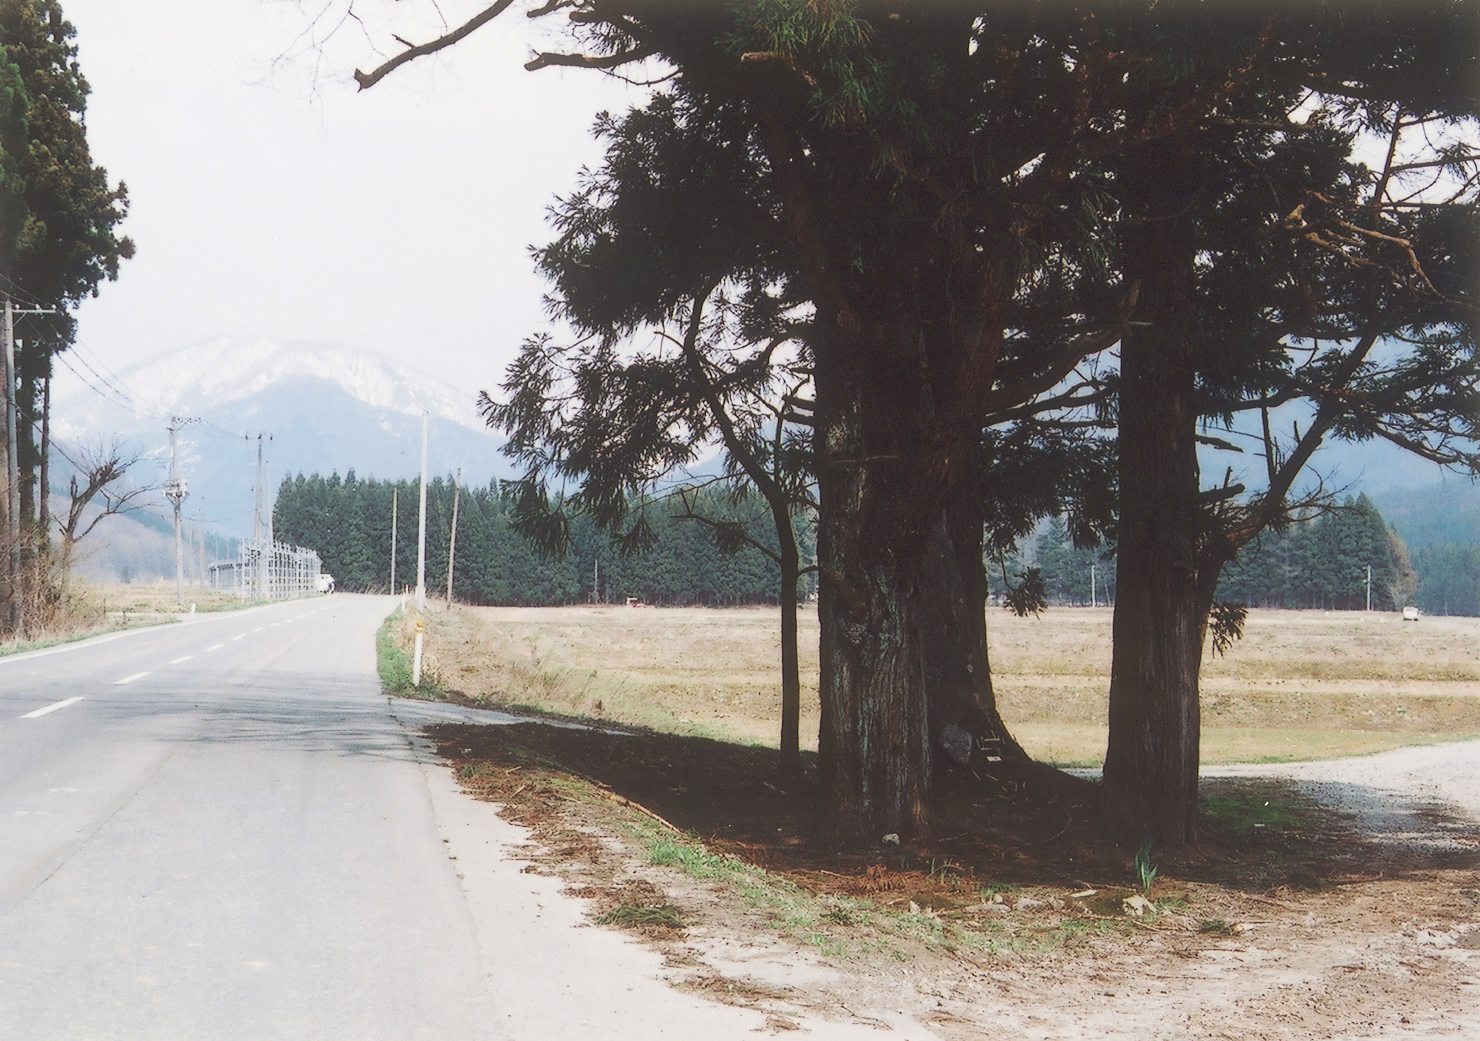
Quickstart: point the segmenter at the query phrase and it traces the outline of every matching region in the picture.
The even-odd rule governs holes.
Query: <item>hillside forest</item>
[[[662,606],[776,605],[780,570],[773,557],[777,537],[762,502],[715,487],[672,491],[664,509],[652,510],[653,543],[625,551],[615,538],[580,516],[572,520],[570,553],[556,560],[544,557],[511,527],[515,498],[492,482],[482,487],[463,487],[458,499],[453,595],[461,602],[510,606],[555,606],[594,602],[623,603],[630,599]],[[1361,494],[1318,517],[1264,534],[1224,571],[1219,599],[1258,608],[1361,610],[1367,606],[1369,566],[1372,609],[1395,610],[1412,603],[1428,614],[1480,615],[1480,546],[1464,543],[1428,544],[1411,553],[1368,495]],[[392,503],[395,507],[396,586],[415,586],[418,483],[358,478],[352,470],[344,476],[298,475],[281,482],[274,511],[275,537],[316,550],[341,590],[377,592],[391,588]],[[1104,548],[1076,548],[1062,518],[1055,517],[1024,539],[1008,560],[987,562],[995,600],[1000,600],[1003,570],[1012,579],[1036,567],[1051,605],[1113,604],[1116,562]],[[439,476],[428,483],[426,582],[432,596],[445,592],[454,494],[454,482]],[[755,543],[724,552],[715,536],[715,524],[741,525]],[[812,525],[799,518],[796,526],[805,564],[815,559]],[[803,580],[802,596],[810,596],[816,584],[810,572]]]

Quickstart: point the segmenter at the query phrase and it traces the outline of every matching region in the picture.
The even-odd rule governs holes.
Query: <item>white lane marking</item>
[[[204,653],[208,653],[222,648],[225,644],[216,644],[206,649]]]
[[[258,627],[252,630],[253,633],[265,631],[264,630],[265,627]]]
[[[115,681],[113,685],[124,685],[152,674],[150,671],[142,671]]]
[[[233,637],[233,641],[242,639],[249,634],[243,633],[237,635]]]
[[[31,719],[38,718],[86,699],[81,696],[76,696],[52,704],[25,714],[19,717],[25,719]]]
[[[168,662],[169,665],[176,665],[192,659],[194,655],[184,655]]]

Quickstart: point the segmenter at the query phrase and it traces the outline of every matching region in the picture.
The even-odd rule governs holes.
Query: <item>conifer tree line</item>
[[[750,545],[724,553],[709,526],[681,516],[687,510],[716,522],[742,524],[749,536],[774,551],[778,537],[769,517],[757,501],[733,498],[720,488],[689,489],[686,503],[676,495],[650,513],[653,538],[649,546],[626,554],[590,521],[578,520],[571,529],[571,552],[556,559],[542,554],[510,526],[514,499],[492,481],[484,487],[463,487],[458,504],[453,595],[461,603],[508,606],[559,606],[594,602],[625,603],[629,597],[656,606],[708,606],[775,605],[779,600],[780,570],[774,559]],[[341,590],[384,593],[390,585],[393,500],[396,514],[396,585],[400,589],[416,585],[418,482],[359,479],[352,469],[343,476],[300,475],[282,480],[274,508],[275,537],[316,551]],[[445,594],[454,489],[450,478],[436,477],[427,486],[426,580],[429,597]],[[798,525],[804,553],[811,557],[810,541]]]
[[[1225,572],[1219,590],[1222,599],[1252,607],[1270,608],[1360,610],[1368,606],[1368,568],[1372,610],[1394,611],[1413,604],[1421,580],[1401,539],[1386,523],[1371,499],[1364,494],[1345,500],[1341,507],[1313,520],[1293,525],[1280,532],[1267,531],[1261,539],[1249,546]]]
[[[1266,534],[1245,548],[1224,573],[1218,589],[1218,600],[1251,608],[1286,609],[1366,610],[1370,575],[1370,608],[1391,612],[1414,605],[1426,614],[1480,616],[1480,545],[1459,542],[1426,546],[1413,553],[1365,493],[1346,498],[1337,509]],[[1063,516],[1055,516],[1019,543],[1005,562],[988,562],[993,598],[1001,600],[1006,589],[1000,573],[1004,566],[1010,579],[1036,567],[1048,605],[1061,606],[1112,605],[1115,595],[1115,567],[1102,547],[1075,547]]]

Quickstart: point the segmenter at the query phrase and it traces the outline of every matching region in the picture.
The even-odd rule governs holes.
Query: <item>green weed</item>
[[[1148,839],[1137,854],[1134,863],[1136,874],[1144,894],[1149,896],[1158,874],[1157,865],[1151,860],[1152,842]]]

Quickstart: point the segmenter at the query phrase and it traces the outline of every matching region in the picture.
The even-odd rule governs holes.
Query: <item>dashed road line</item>
[[[171,660],[166,664],[171,665],[176,665],[192,659],[194,655],[184,655]]]
[[[234,641],[243,639],[248,633],[243,633],[235,636],[231,639]]]
[[[225,644],[217,644],[207,648],[204,653],[214,652],[213,651],[221,649]]]
[[[151,671],[145,670],[114,681],[114,685],[122,685],[130,683],[147,676],[151,674]]]
[[[22,715],[21,719],[35,719],[69,706],[86,699],[81,696],[75,696],[32,711]]]

